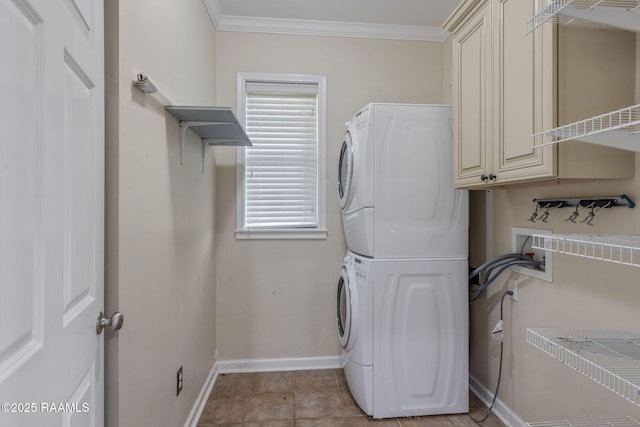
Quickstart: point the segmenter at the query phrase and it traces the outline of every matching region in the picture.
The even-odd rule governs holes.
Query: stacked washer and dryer
[[[452,129],[452,110],[451,106],[435,105],[369,104],[359,111],[348,124],[339,159],[338,189],[348,250],[338,283],[337,296],[337,323],[345,374],[350,391],[362,410],[375,418],[462,413],[468,410],[468,193],[453,188]]]

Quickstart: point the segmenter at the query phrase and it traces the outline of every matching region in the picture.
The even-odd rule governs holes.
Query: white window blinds
[[[245,129],[254,146],[246,148],[245,159],[245,229],[292,228],[313,228],[318,226],[318,84],[299,84],[246,82]]]

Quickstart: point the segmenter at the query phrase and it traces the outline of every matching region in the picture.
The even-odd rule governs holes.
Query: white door
[[[103,390],[104,378],[103,335],[96,335],[96,316],[103,308],[104,148],[103,0],[0,0],[0,405],[0,427],[65,426],[99,427],[104,425]]]

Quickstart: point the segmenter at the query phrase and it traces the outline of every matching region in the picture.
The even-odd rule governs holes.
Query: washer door
[[[348,352],[353,345],[355,338],[355,328],[352,320],[356,317],[357,307],[357,299],[355,291],[355,280],[353,280],[353,274],[349,274],[347,267],[342,267],[337,289],[337,304],[336,308],[337,322],[337,327],[341,348]]]
[[[358,176],[354,173],[354,169],[356,166],[354,159],[354,144],[353,144],[351,132],[347,131],[345,134],[340,153],[339,162],[337,187],[340,204],[340,208],[343,212],[348,209],[348,206],[352,199],[355,191],[355,185],[354,178]]]

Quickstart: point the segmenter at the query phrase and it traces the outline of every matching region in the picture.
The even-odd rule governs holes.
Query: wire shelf
[[[534,147],[539,147],[571,140],[578,140],[633,151],[640,152],[640,104],[625,108],[566,125],[534,134]],[[550,142],[548,137],[553,138]]]
[[[569,421],[565,420],[563,421],[543,422],[527,423],[527,426],[534,427],[609,427],[607,426],[625,427],[640,426],[640,422],[630,417],[625,417],[623,418],[604,418],[593,420],[577,420]]]
[[[640,31],[640,12],[640,0],[555,0],[527,21],[527,32],[532,32],[544,23],[551,22],[567,25],[574,22],[585,23],[591,23],[625,29],[631,31]]]
[[[619,264],[640,267],[640,235],[532,235],[532,248],[581,257],[609,262]]]
[[[627,331],[552,329],[527,329],[527,342],[627,400],[640,407],[640,334]]]

